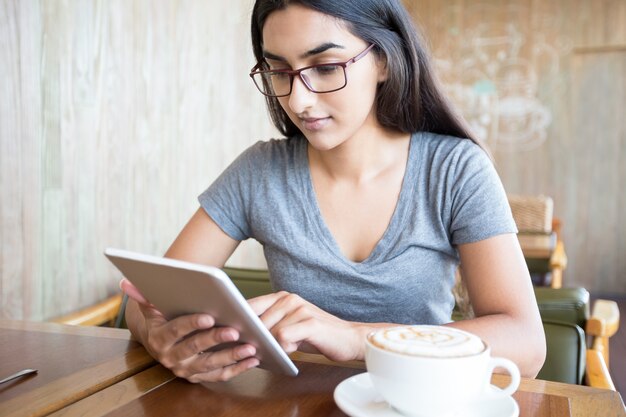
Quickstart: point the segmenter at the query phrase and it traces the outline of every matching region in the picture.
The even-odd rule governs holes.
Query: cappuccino
[[[414,325],[379,330],[369,334],[365,341],[365,359],[367,370],[374,388],[390,406],[406,416],[426,417],[462,414],[477,399],[487,397],[492,398],[508,396],[514,393],[520,382],[519,370],[513,361],[503,358],[491,357],[490,347],[476,335],[457,329],[445,326]],[[500,368],[512,376],[509,385],[500,390],[492,390],[490,386],[491,377],[495,368]]]
[[[416,356],[447,358],[462,357],[478,354],[484,351],[486,347],[482,340],[476,335],[455,328],[439,326],[418,325],[414,326],[405,326],[379,330],[368,336],[370,343],[379,348],[388,351],[401,354]]]

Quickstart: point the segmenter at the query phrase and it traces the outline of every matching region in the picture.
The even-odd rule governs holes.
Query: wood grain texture
[[[335,387],[343,380],[351,376],[363,372],[361,370],[306,363],[296,363],[301,373],[296,377],[288,377],[259,369],[253,369],[226,383],[213,383],[191,384],[181,379],[175,379],[112,411],[108,416],[163,416],[183,413],[187,416],[251,416],[255,415],[270,416],[345,416],[335,404],[332,394]]]
[[[49,417],[68,417],[72,416],[91,417],[101,416],[128,403],[155,388],[175,378],[171,372],[160,365],[156,365],[148,369],[89,396],[49,415]]]
[[[43,416],[60,409],[92,394],[98,392],[154,365],[154,361],[140,344],[131,340],[128,330],[67,326],[49,323],[43,324],[9,321],[0,321],[0,371],[2,375],[9,374],[25,366],[30,366],[39,371],[36,375],[17,380],[3,386],[0,392],[0,416]]]
[[[162,255],[198,205],[196,198],[239,153],[256,141],[277,135],[266,114],[264,101],[247,75],[254,63],[248,33],[251,2],[191,1],[157,3],[144,0],[124,1],[34,1],[0,0],[0,170],[0,317],[42,320],[65,314],[105,299],[117,291],[118,275],[101,253],[106,246],[113,246]],[[245,244],[232,259],[233,264],[265,266],[262,254],[255,244]]]
[[[41,5],[37,2],[0,1],[0,92],[0,180],[0,317],[15,315],[38,316],[42,304],[31,301],[41,299],[41,284],[38,259],[39,253],[39,216],[42,197],[39,191],[41,187],[41,160],[42,111],[39,79],[41,70],[40,53],[41,24],[39,18]],[[32,33],[36,36],[21,36],[25,33]],[[22,280],[22,276],[28,276],[29,280]]]

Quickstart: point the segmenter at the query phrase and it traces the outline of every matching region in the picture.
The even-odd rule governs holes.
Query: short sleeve
[[[200,205],[225,233],[234,239],[241,241],[247,239],[251,236],[251,230],[248,213],[249,202],[252,197],[251,189],[252,185],[253,165],[257,147],[253,145],[236,158],[208,188],[198,198]]]
[[[497,235],[509,233],[517,233],[517,228],[513,219],[504,188],[493,164],[484,150],[471,141],[466,140],[454,149],[455,163],[450,171],[451,195],[451,219],[450,228],[451,242],[455,245],[483,240]]]

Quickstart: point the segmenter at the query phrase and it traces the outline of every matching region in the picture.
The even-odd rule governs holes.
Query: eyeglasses
[[[261,62],[252,68],[250,75],[259,91],[263,94],[270,97],[283,97],[291,94],[294,77],[298,76],[309,90],[315,93],[327,93],[336,91],[344,88],[347,84],[346,68],[364,57],[375,45],[371,43],[366,49],[354,57],[344,62],[336,63],[326,63],[313,65],[295,70],[284,69],[270,70],[265,70],[262,68],[267,67],[267,63]]]

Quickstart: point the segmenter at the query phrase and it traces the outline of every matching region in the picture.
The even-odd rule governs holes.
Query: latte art
[[[382,349],[397,353],[417,356],[440,357],[450,358],[473,355],[483,352],[486,347],[482,340],[477,336],[467,332],[449,327],[421,325],[417,326],[405,326],[379,330],[369,335],[369,339],[372,344]]]

